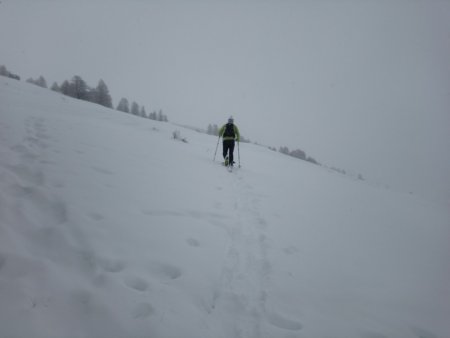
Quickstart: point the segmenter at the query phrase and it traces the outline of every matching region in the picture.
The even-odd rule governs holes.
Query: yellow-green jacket
[[[227,124],[226,124],[222,126],[219,131],[219,135],[224,141],[227,140],[235,140],[239,142],[240,138],[240,135],[239,130],[237,126],[233,124],[234,133],[235,135],[234,137],[228,136],[224,136],[224,133],[226,129]]]

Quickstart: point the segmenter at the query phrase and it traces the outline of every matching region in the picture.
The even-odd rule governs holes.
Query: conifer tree
[[[3,65],[1,65],[0,68],[0,76],[7,76],[5,77],[9,76],[9,72],[5,66]]]
[[[146,118],[147,118],[147,114],[144,106],[142,106],[140,112],[140,116]]]
[[[135,115],[139,115],[139,105],[135,102],[133,102],[131,108],[131,114]]]
[[[43,88],[47,88],[47,83],[44,77],[41,75],[35,82],[35,84]]]
[[[303,151],[299,149],[297,149],[290,152],[290,154],[291,156],[304,160],[306,159],[306,153]]]
[[[69,80],[65,80],[62,84],[60,88],[60,92],[65,95],[69,95],[70,93],[70,85],[68,81]]]
[[[72,79],[70,83],[69,90],[69,96],[71,96],[78,99],[84,100],[88,100],[89,96],[89,88],[86,83],[80,76],[76,75]]]
[[[93,102],[97,103],[106,107],[111,108],[113,107],[112,103],[112,99],[109,93],[108,87],[107,86],[103,80],[100,80],[97,86],[93,92]]]
[[[119,103],[116,109],[123,112],[128,113],[130,112],[128,100],[126,98],[122,98],[119,102]]]
[[[58,86],[57,82],[54,82],[52,86],[51,85],[51,90],[58,92],[61,92],[61,88]]]
[[[157,117],[157,120],[160,121],[164,121],[164,116],[162,110],[159,110]]]
[[[284,146],[283,146],[279,148],[279,152],[285,154],[287,154],[288,156],[289,152],[289,148]]]

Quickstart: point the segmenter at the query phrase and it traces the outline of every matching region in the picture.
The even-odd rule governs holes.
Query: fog
[[[450,198],[450,20],[450,2],[446,1],[178,1],[47,1],[3,0],[0,4],[0,62],[24,79],[44,75],[49,85],[79,75],[93,86],[102,78],[109,87],[115,106],[122,96],[145,106],[147,111],[162,109],[172,122],[206,128],[208,124],[222,124],[232,114],[245,138],[270,146],[299,148],[323,164],[361,173],[366,179],[402,191],[430,197]],[[246,154],[241,154],[244,166]]]

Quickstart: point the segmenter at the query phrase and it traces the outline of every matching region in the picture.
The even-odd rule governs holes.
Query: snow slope
[[[176,338],[289,337],[321,338],[450,337],[450,269],[449,264],[450,212],[448,207],[412,196],[373,187],[299,160],[250,144],[240,144],[242,167],[229,174],[213,157],[217,139],[169,124],[139,118],[67,97],[26,83],[0,77],[0,337],[172,337]],[[185,144],[171,138],[175,128],[189,141]]]

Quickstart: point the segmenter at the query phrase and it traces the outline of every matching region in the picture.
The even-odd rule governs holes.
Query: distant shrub
[[[43,88],[47,88],[47,83],[44,77],[42,76],[39,77],[39,78],[35,80],[36,79],[28,78],[26,82],[36,85]]]
[[[316,165],[320,165],[319,161],[318,163],[314,158],[308,156],[306,159],[306,161],[307,161]]]
[[[17,75],[12,73],[3,65],[1,65],[0,68],[0,76],[3,76],[11,78],[16,80],[20,80],[20,77]]]
[[[290,156],[304,160],[306,159],[306,153],[303,151],[299,149],[298,149],[291,151],[289,154]]]
[[[173,139],[181,141],[185,143],[188,143],[186,138],[181,137],[180,131],[176,130],[174,132],[173,130],[172,136],[173,134]]]

